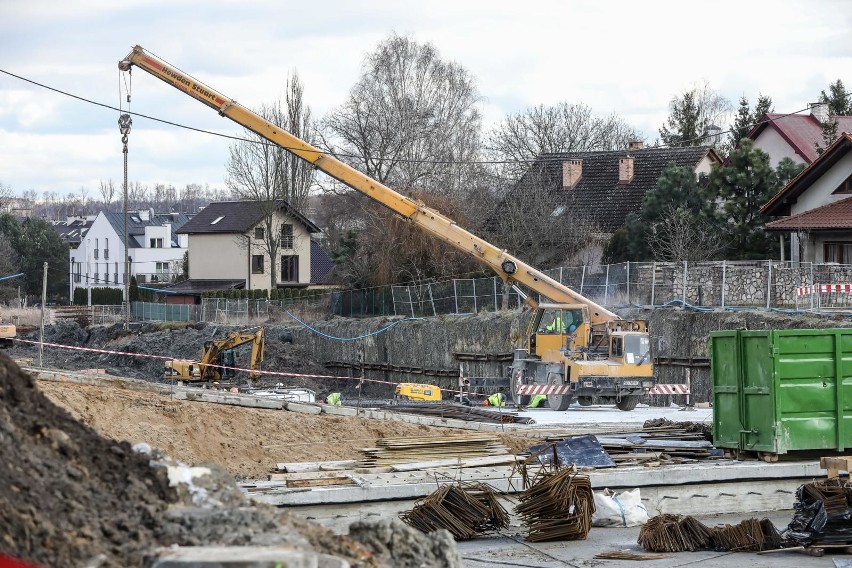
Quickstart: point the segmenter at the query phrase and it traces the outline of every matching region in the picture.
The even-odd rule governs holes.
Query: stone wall
[[[498,354],[511,352],[525,330],[530,311],[513,310],[509,312],[403,320],[399,318],[339,319],[311,323],[318,331],[338,339],[322,337],[302,327],[290,327],[294,342],[309,350],[314,359],[320,362],[339,361],[349,362],[386,363],[399,367],[443,370],[454,376],[444,377],[378,370],[365,370],[366,378],[399,382],[428,382],[446,388],[456,388],[459,365],[467,376],[504,377],[508,362],[493,361],[457,361],[452,353]],[[648,320],[656,356],[668,358],[708,358],[709,334],[713,330],[819,328],[852,327],[852,318],[842,315],[785,314],[763,310],[702,312],[675,308],[627,309],[619,311],[622,317]],[[710,401],[712,388],[709,367],[691,368],[693,403]],[[684,383],[685,366],[659,365],[656,372],[661,383]],[[369,385],[365,396],[378,396],[387,392],[380,387]],[[367,337],[352,342],[341,338]],[[377,332],[393,324],[386,332]]]

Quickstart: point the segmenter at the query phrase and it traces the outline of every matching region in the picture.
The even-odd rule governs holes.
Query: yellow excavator
[[[641,396],[656,384],[650,349],[650,342],[646,321],[626,320],[497,247],[462,228],[438,211],[395,191],[268,121],[250,110],[136,46],[119,64],[119,70],[129,71],[136,66],[210,107],[231,120],[305,160],[321,171],[380,203],[423,230],[488,265],[506,284],[516,290],[535,311],[522,347],[516,350],[509,376],[501,379],[517,404],[526,404],[531,395],[545,394],[551,409],[564,411],[575,398],[581,405],[590,403],[595,396],[601,401],[614,403],[621,410],[632,410]],[[552,325],[559,317],[559,325]]]
[[[235,368],[235,359],[233,350],[241,346],[252,343],[249,367],[251,371],[249,376],[254,379],[260,377],[259,369],[264,356],[265,340],[265,327],[258,327],[239,331],[230,332],[225,339],[210,340],[204,343],[201,357],[199,361],[177,359],[166,361],[163,375],[164,379],[189,382],[210,382],[233,378],[236,373]]]

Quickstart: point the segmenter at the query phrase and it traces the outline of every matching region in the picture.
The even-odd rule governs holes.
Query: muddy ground
[[[458,556],[449,533],[425,536],[393,519],[373,528],[358,526],[351,538],[336,536],[319,525],[293,519],[282,509],[248,506],[228,473],[213,465],[191,485],[169,483],[168,468],[181,465],[153,450],[143,454],[128,443],[108,439],[49,400],[30,377],[4,355],[0,357],[0,480],[0,553],[46,566],[143,566],[155,547],[178,545],[260,545],[281,543],[346,558],[355,567],[401,566],[459,566]],[[151,417],[148,427],[155,426],[159,411],[151,412],[150,401],[156,409],[158,401],[127,400],[128,407],[138,406]],[[105,400],[95,397],[89,407],[94,416]],[[197,433],[208,429],[195,421]],[[264,427],[259,417],[255,425]]]

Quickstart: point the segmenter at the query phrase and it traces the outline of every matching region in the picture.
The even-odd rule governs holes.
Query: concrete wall
[[[414,320],[375,318],[362,320],[338,318],[325,322],[312,322],[312,326],[328,335],[345,338],[376,334],[358,341],[339,341],[321,337],[302,327],[289,327],[295,343],[307,349],[318,362],[338,361],[355,362],[362,360],[367,363],[384,362],[401,367],[416,367],[458,371],[459,363],[453,356],[454,352],[494,354],[511,352],[515,343],[522,337],[530,312],[517,310],[498,314],[482,314],[466,316],[445,316]],[[656,357],[708,358],[709,333],[716,330],[821,328],[852,327],[852,319],[845,316],[790,315],[765,311],[726,311],[702,312],[668,308],[652,310],[630,309],[618,311],[623,318],[648,319]],[[431,383],[450,389],[457,386],[457,377],[445,377],[365,370],[365,376],[372,379]],[[710,401],[712,390],[710,368],[697,366],[691,370],[693,402]],[[461,363],[467,376],[505,376],[506,362],[481,361]],[[660,383],[684,383],[685,367],[658,365],[657,372]],[[396,321],[401,321],[385,333],[374,334]],[[373,396],[378,387],[368,385],[367,396]]]

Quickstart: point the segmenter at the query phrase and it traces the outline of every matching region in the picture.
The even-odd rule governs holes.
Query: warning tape
[[[817,293],[846,293],[844,294],[852,293],[852,284],[848,283],[844,283],[842,284],[815,284],[811,286],[797,287],[797,295],[802,296],[811,295]]]
[[[691,394],[689,384],[658,384],[650,389],[649,394]]]
[[[345,377],[330,375],[306,374],[264,370],[254,370],[246,368],[234,367],[215,364],[207,365],[219,369],[236,371],[263,375],[302,378],[347,380],[352,380],[360,382],[355,388],[360,388],[365,382],[397,386],[403,383],[358,377]],[[145,358],[167,361],[177,360],[173,357],[140,353],[74,346],[56,343],[44,342],[44,346],[87,352]],[[15,338],[15,341],[37,345],[43,345],[38,341]],[[448,389],[442,389],[443,392],[468,394],[464,391]]]
[[[545,385],[519,384],[517,387],[517,391],[519,395],[537,395],[541,394],[550,395],[557,395],[568,394],[570,391],[570,385]]]

